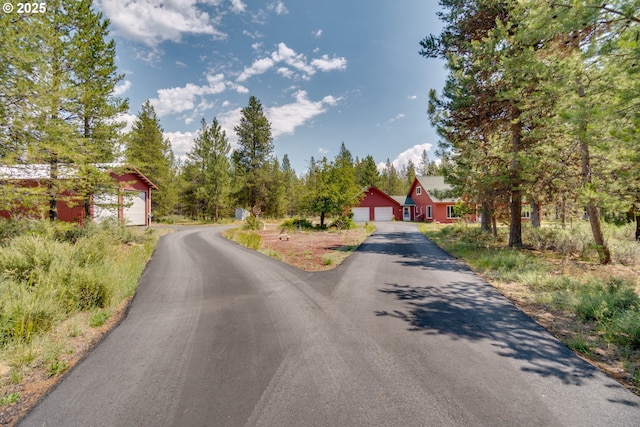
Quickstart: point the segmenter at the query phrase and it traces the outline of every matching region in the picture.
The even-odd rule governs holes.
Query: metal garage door
[[[367,222],[370,220],[369,215],[369,211],[370,211],[369,207],[355,207],[353,208],[352,209],[354,222]]]
[[[95,222],[99,223],[107,219],[118,220],[118,196],[115,194],[102,193],[104,194],[97,194],[93,196],[94,209],[93,213]]]
[[[123,212],[125,223],[128,225],[146,225],[146,192],[140,191],[125,190],[124,199],[124,204],[125,206]]]
[[[377,221],[391,221],[393,218],[393,207],[375,207],[374,210],[374,220]]]

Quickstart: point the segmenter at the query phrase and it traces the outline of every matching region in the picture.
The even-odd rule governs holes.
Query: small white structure
[[[238,220],[244,220],[250,216],[250,212],[242,208],[236,208],[235,211],[235,219]]]

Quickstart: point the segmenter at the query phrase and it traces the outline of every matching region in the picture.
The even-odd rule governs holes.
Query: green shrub
[[[257,250],[261,247],[262,241],[262,237],[257,233],[253,231],[242,231],[240,230],[229,234],[230,238],[239,244],[252,249]]]
[[[29,343],[38,335],[45,333],[60,321],[79,311],[108,307],[113,297],[122,298],[129,296],[137,285],[141,273],[154,247],[157,237],[153,231],[142,233],[137,229],[110,224],[88,225],[82,228],[72,224],[60,224],[47,221],[21,221],[14,223],[0,221],[0,232],[7,236],[0,246],[0,346]],[[122,261],[122,253],[126,251],[126,258]],[[144,244],[125,245],[134,242]],[[14,230],[22,230],[17,235]]]
[[[622,312],[618,312],[613,318],[607,332],[606,336],[609,341],[629,347],[635,350],[640,349],[640,308],[636,307],[634,309],[630,309]]]
[[[51,361],[48,367],[48,373],[50,377],[53,377],[59,375],[63,373],[69,369],[69,366],[67,362],[63,360],[59,360],[57,359],[52,361]]]
[[[299,230],[312,230],[314,227],[312,223],[306,219],[299,218],[301,219],[290,219],[286,220],[280,224],[280,227],[285,228],[292,231]]]
[[[55,301],[52,301],[41,293],[32,292],[23,288],[18,290],[13,294],[19,294],[18,298],[7,299],[7,295],[3,297],[3,303],[0,307],[1,308],[0,319],[0,344],[3,345],[9,342],[22,342],[26,343],[31,342],[34,337],[41,333],[49,330],[57,316],[57,305]]]
[[[19,282],[31,285],[37,284],[42,274],[47,272],[55,261],[63,257],[66,251],[64,244],[37,236],[27,235],[23,235],[14,238],[8,246],[0,249],[0,271]]]
[[[13,392],[5,396],[0,399],[0,406],[4,406],[9,405],[18,401],[20,397],[19,393]]]
[[[604,285],[600,284],[594,284],[586,285],[576,293],[575,311],[580,317],[586,320],[595,320],[600,322],[611,318],[619,312],[626,310],[638,304],[640,300],[634,289],[633,284],[619,279],[612,279]]]
[[[259,220],[254,215],[250,215],[250,216],[246,218],[243,228],[247,230],[260,230],[264,228],[264,223]]]
[[[357,224],[353,221],[352,216],[352,215],[348,216],[342,216],[334,220],[330,225],[331,228],[335,228],[341,230],[346,230],[353,229],[357,227]]]
[[[98,274],[94,269],[87,269],[77,268],[69,275],[67,284],[70,297],[74,303],[74,308],[79,311],[83,311],[98,307],[102,308],[108,305],[112,293],[109,286],[108,277],[104,274]]]
[[[100,310],[93,312],[90,317],[88,322],[90,327],[97,327],[101,326],[107,321],[110,316],[110,315],[109,311],[105,310]]]

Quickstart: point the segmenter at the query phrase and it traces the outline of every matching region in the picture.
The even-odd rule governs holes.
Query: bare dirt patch
[[[273,225],[267,225],[265,230],[258,231],[263,240],[260,251],[281,261],[306,271],[320,271],[332,269],[345,260],[368,235],[363,227],[353,230],[306,231],[286,232]]]

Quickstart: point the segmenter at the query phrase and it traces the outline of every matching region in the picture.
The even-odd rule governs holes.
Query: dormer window
[[[417,186],[415,190],[415,194],[417,195],[421,195],[422,191],[422,190],[421,186]]]

